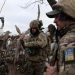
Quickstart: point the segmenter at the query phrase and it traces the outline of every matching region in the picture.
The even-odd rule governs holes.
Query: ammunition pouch
[[[66,48],[68,49],[64,50],[63,55],[64,55],[63,59],[65,64],[71,64],[75,63],[75,48]]]
[[[28,51],[27,51],[30,56],[34,56],[38,54],[39,54],[39,48],[28,48]]]

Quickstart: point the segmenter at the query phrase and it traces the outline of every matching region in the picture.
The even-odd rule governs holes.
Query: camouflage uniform
[[[28,62],[26,70],[27,70],[26,73],[26,75],[43,75],[45,65],[45,61],[47,57],[47,51],[46,53],[47,45],[47,39],[46,35],[42,32],[39,31],[38,35],[35,36],[35,35],[30,34],[29,38],[28,39],[24,41],[24,45],[26,49],[26,50],[28,53],[29,57],[27,58]],[[37,20],[33,20],[30,24],[30,29],[34,27],[38,28],[38,22]],[[38,29],[38,30],[39,30],[40,29]]]
[[[0,39],[0,75],[4,75],[8,74],[9,70],[8,72],[8,66],[5,59],[6,58],[5,55],[6,57],[5,53],[5,49],[4,51],[2,47],[4,46],[2,46],[3,42],[4,41]]]
[[[67,32],[66,35],[63,36],[60,41],[60,62],[59,60],[60,68],[60,75],[65,75],[63,74],[68,75],[75,75],[75,70],[74,72],[75,68],[75,64],[71,64],[69,65],[64,63],[62,57],[63,59],[64,54],[63,56],[63,51],[67,49],[68,48],[75,48],[75,24],[74,24],[70,26],[70,31]],[[72,58],[71,57],[71,59],[72,59]]]
[[[55,18],[55,22],[57,26],[60,30],[61,34],[62,34],[60,40],[59,38],[59,43],[58,56],[57,54],[59,61],[58,59],[59,67],[58,65],[59,69],[59,75],[75,75],[75,70],[74,72],[75,68],[75,51],[74,53],[75,49],[75,13],[74,15],[75,11],[74,7],[75,9],[75,3],[74,5],[75,1],[75,0],[69,0],[71,1],[65,0],[58,0],[58,1],[54,6],[53,4],[54,10],[52,11],[47,13],[46,15],[50,18]],[[65,24],[68,24],[66,25],[62,25],[61,23]],[[60,24],[58,24],[59,22],[60,22]],[[63,27],[60,27],[61,26]]]

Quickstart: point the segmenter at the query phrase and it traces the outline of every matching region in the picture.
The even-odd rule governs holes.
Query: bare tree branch
[[[6,0],[5,0],[0,10],[0,14],[1,13],[4,6],[6,2]]]
[[[24,6],[19,6],[24,9],[25,9],[29,7],[35,3],[39,2],[40,1],[36,1],[34,2],[33,2],[29,4],[28,5],[23,7]]]
[[[35,1],[31,3],[26,6],[19,6],[24,9],[25,9],[36,3],[39,3],[43,4],[45,2],[42,0],[35,0]]]

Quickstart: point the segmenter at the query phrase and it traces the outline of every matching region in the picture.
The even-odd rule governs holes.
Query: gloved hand
[[[57,1],[55,0],[47,0],[47,1],[51,7],[53,9],[54,9],[53,6],[53,5],[57,3]]]

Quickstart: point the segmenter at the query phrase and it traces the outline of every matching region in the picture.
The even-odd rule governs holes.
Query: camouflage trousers
[[[43,62],[28,62],[25,73],[25,75],[43,75],[44,70],[45,66],[45,63]]]

